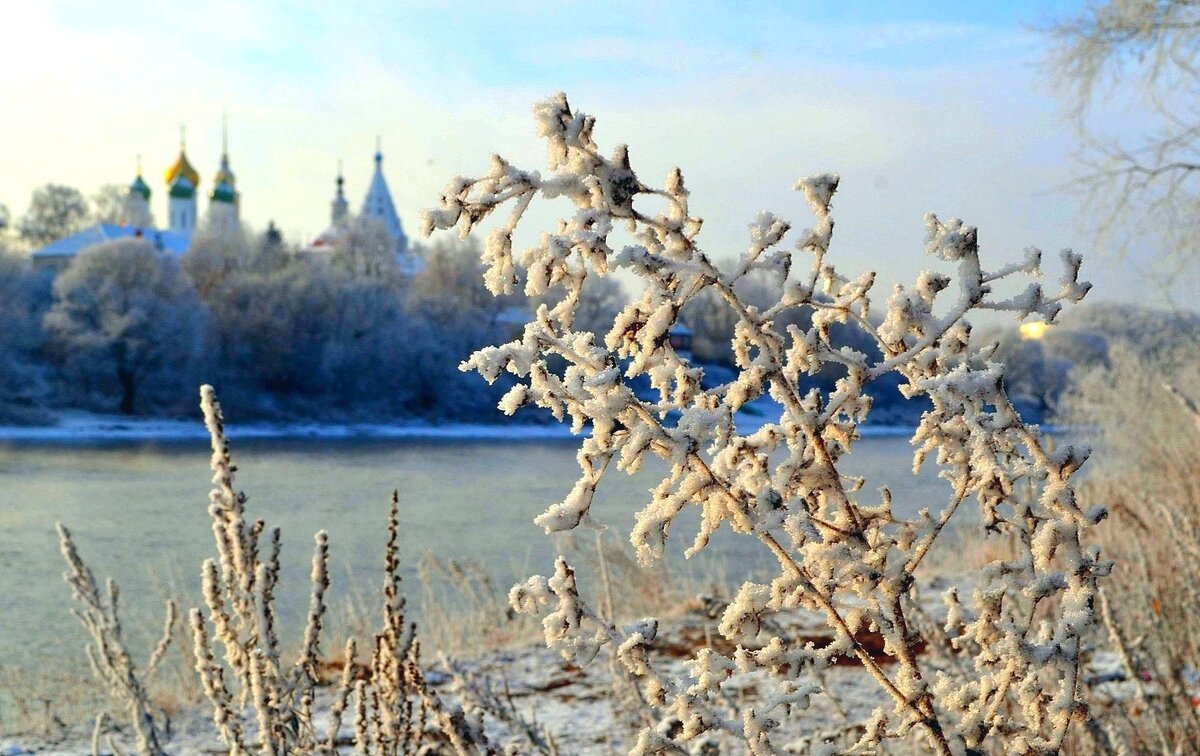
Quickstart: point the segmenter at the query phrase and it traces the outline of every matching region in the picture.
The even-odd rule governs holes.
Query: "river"
[[[278,593],[283,621],[300,617],[306,605],[313,533],[323,528],[330,534],[333,595],[344,595],[350,582],[364,589],[378,584],[389,495],[393,488],[400,490],[402,530],[401,544],[409,595],[416,597],[415,565],[427,551],[445,560],[475,560],[505,586],[517,577],[552,570],[556,543],[532,523],[532,518],[567,492],[577,476],[574,440],[450,440],[238,439],[233,435],[239,487],[249,495],[248,514],[283,528],[283,578]],[[211,478],[208,447],[202,440],[174,441],[56,444],[11,442],[0,444],[0,614],[0,667],[37,667],[42,659],[77,657],[85,639],[73,616],[53,525],[60,520],[71,528],[79,549],[100,580],[111,574],[120,583],[127,624],[150,629],[160,621],[161,598],[167,591],[195,597],[200,563],[214,552],[206,507]],[[849,459],[848,472],[869,475],[868,492],[887,482],[893,490],[898,513],[942,506],[949,490],[931,468],[911,476],[911,450],[905,437],[863,438]],[[610,473],[592,509],[623,540],[660,467],[652,465],[634,477]],[[708,557],[736,578],[764,565],[762,550],[755,542],[723,532],[711,544]],[[679,565],[696,523],[693,513],[674,526],[672,565]]]

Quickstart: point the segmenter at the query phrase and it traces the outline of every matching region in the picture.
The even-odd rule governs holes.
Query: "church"
[[[421,267],[420,261],[411,251],[383,172],[383,156],[378,139],[374,156],[374,171],[359,215],[359,219],[371,219],[390,241],[397,264],[401,273],[411,275],[419,271]],[[348,202],[345,197],[345,181],[339,164],[334,198],[331,203],[330,225],[299,250],[300,255],[312,261],[326,259],[341,247],[349,242],[351,234],[351,221]]]
[[[201,178],[186,156],[186,142],[181,138],[179,155],[164,175],[168,196],[168,231],[190,238],[198,227],[197,197]],[[240,196],[236,189],[235,177],[230,168],[227,128],[222,129],[222,153],[218,170],[213,179],[213,187],[209,193],[209,209],[205,221],[213,234],[234,234],[240,229]],[[149,211],[150,191],[143,180],[140,172],[129,188],[123,225],[142,226],[151,217]]]
[[[127,189],[119,223],[97,223],[70,236],[55,241],[33,252],[31,258],[35,268],[57,272],[67,267],[76,254],[93,245],[124,238],[145,238],[166,254],[179,257],[186,253],[195,234],[200,231],[215,235],[236,235],[241,229],[241,197],[230,163],[227,129],[223,123],[221,157],[207,197],[207,212],[200,215],[201,176],[187,156],[185,135],[181,133],[179,154],[164,173],[166,201],[166,228],[155,228],[152,207],[153,192],[142,174],[140,160],[136,176]],[[374,171],[358,217],[370,219],[386,237],[402,273],[413,274],[420,270],[420,262],[411,252],[383,172],[383,155],[378,141],[374,157]],[[326,259],[349,237],[351,225],[349,206],[344,193],[344,179],[339,168],[329,227],[298,251],[308,259]]]
[[[55,241],[33,252],[30,257],[36,269],[57,272],[67,267],[77,254],[90,246],[122,238],[143,238],[149,240],[162,252],[179,258],[186,252],[199,225],[198,194],[201,181],[199,173],[187,159],[185,137],[181,134],[179,155],[164,174],[167,198],[167,228],[155,228],[151,208],[152,190],[143,177],[140,162],[135,179],[127,189],[119,223],[97,223],[67,237]],[[209,205],[204,221],[213,234],[235,234],[240,228],[240,198],[229,160],[227,128],[223,128],[221,158],[208,197]]]

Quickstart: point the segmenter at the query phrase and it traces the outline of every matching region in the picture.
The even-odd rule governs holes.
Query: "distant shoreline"
[[[385,440],[389,439],[534,440],[572,439],[569,427],[557,424],[542,425],[517,423],[495,424],[457,422],[441,423],[414,420],[388,423],[356,423],[307,421],[301,422],[274,422],[228,423],[225,428],[232,439],[264,439]],[[142,418],[72,413],[60,418],[58,423],[42,425],[0,425],[0,442],[22,442],[64,444],[116,441],[208,441],[209,435],[200,418],[193,420]]]
[[[425,421],[382,423],[324,423],[310,421],[290,423],[231,423],[226,426],[232,439],[315,440],[451,440],[474,441],[569,440],[577,438],[566,424],[499,423],[495,424],[460,422],[437,423]],[[0,425],[0,442],[18,442],[56,444],[87,444],[110,441],[208,441],[208,434],[199,418],[190,420],[139,418],[81,413],[67,413],[54,425]],[[864,425],[859,428],[863,437],[890,437],[909,436],[915,431],[913,427]],[[739,415],[744,424],[743,432],[750,432],[766,419],[760,416]]]

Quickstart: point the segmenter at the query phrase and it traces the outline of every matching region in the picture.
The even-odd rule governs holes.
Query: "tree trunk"
[[[117,372],[122,391],[122,395],[119,407],[120,413],[129,415],[133,414],[135,405],[136,383],[135,376],[133,371],[123,367],[119,367]]]

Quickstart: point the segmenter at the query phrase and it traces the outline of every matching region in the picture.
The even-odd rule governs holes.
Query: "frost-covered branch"
[[[581,475],[569,494],[535,520],[550,534],[592,521],[594,494],[612,469],[633,474],[650,454],[667,463],[667,472],[636,519],[630,539],[643,562],[663,557],[669,527],[687,506],[701,509],[701,525],[687,554],[699,553],[722,526],[757,541],[779,562],[779,575],[766,583],[746,582],[723,615],[719,632],[738,648],[731,658],[705,648],[682,680],[663,675],[648,659],[658,622],[614,628],[580,599],[573,570],[561,557],[551,578],[535,577],[513,589],[511,600],[518,612],[543,612],[547,643],[582,664],[607,647],[639,681],[660,718],[676,717],[684,726],[644,730],[633,752],[656,753],[676,749],[707,732],[734,734],[752,753],[776,753],[772,735],[787,714],[821,693],[816,674],[840,655],[857,657],[895,704],[862,724],[852,750],[864,753],[915,728],[938,753],[974,752],[999,737],[1016,752],[1047,753],[1059,748],[1071,722],[1085,711],[1078,690],[1080,636],[1092,623],[1096,580],[1111,568],[1082,536],[1105,512],[1080,510],[1071,480],[1088,455],[1076,445],[1051,451],[1036,427],[1025,425],[1004,392],[1004,367],[969,347],[971,311],[992,310],[1053,322],[1063,305],[1081,300],[1091,285],[1078,280],[1081,257],[1065,250],[1057,289],[1041,286],[1041,252],[1030,249],[1022,262],[989,270],[982,262],[975,228],[928,214],[926,253],[950,272],[926,271],[910,286],[895,286],[880,318],[871,311],[872,272],[846,278],[828,261],[838,176],[824,173],[797,182],[815,219],[787,250],[791,223],[767,212],[753,220],[747,253],[726,273],[697,244],[702,221],[690,215],[683,173],[674,168],[660,189],[638,178],[624,144],[605,158],[593,138],[595,122],[558,95],[534,107],[539,134],[548,141],[548,174],[519,169],[495,155],[484,177],[452,179],[437,206],[423,215],[423,230],[454,229],[464,237],[506,204],[510,214],[487,234],[485,283],[494,294],[511,293],[516,285],[543,303],[517,340],[477,351],[462,366],[493,382],[506,372],[517,380],[498,405],[509,415],[527,404],[543,408],[584,436],[578,455]],[[840,469],[872,407],[867,386],[889,374],[899,375],[905,397],[926,396],[931,404],[914,435],[914,471],[932,459],[955,492],[942,511],[905,519],[896,514],[886,487],[877,503],[864,500],[862,480],[849,481]],[[931,669],[918,653],[926,640],[914,620],[914,573],[946,524],[973,497],[989,533],[1018,539],[1025,556],[985,570],[968,605],[949,595],[948,632],[974,663],[971,675]],[[707,289],[733,314],[734,381],[706,389],[702,369],[675,351],[668,336],[683,306]],[[584,288],[622,268],[644,286],[603,334],[576,329],[575,311]],[[576,209],[519,255],[513,251],[514,232],[535,198],[570,200]],[[823,615],[835,637],[821,649],[767,632],[772,616],[796,608]],[[732,673],[764,671],[777,682],[751,710],[730,712],[720,691]],[[734,285],[751,272],[775,277],[779,298],[765,308],[744,302]],[[765,394],[779,404],[777,420],[740,434],[738,410]],[[897,668],[883,669],[855,637],[868,628],[881,634]],[[837,342],[834,326],[858,327],[876,345],[874,354]],[[817,391],[812,377],[829,368],[841,374],[832,392]],[[808,311],[808,326],[776,327],[783,313]],[[1021,276],[1034,279],[1015,296],[1002,296],[1000,286]],[[629,383],[646,376],[657,400],[643,399]],[[1030,502],[1012,496],[1016,485],[1032,484],[1039,494]]]

